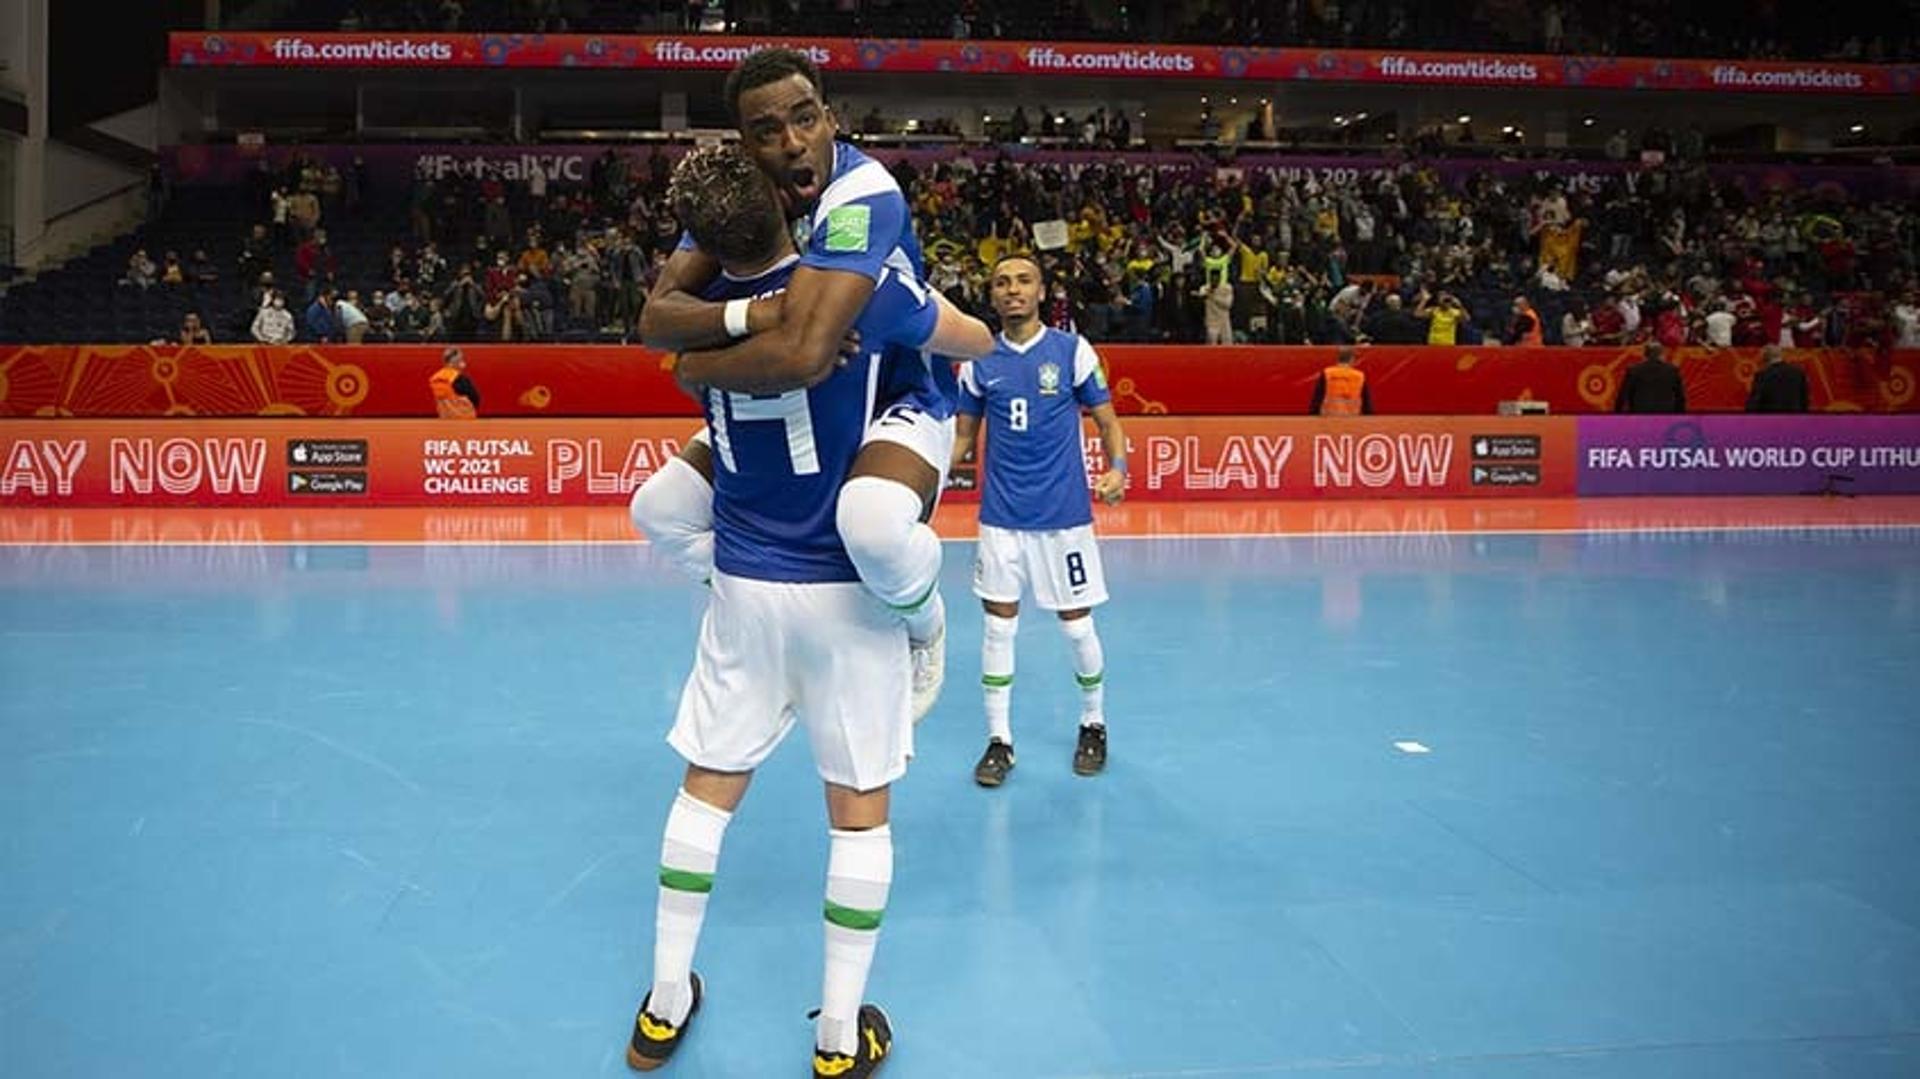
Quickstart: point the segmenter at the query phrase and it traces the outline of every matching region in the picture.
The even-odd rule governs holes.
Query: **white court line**
[[[1155,533],[1148,535],[1097,535],[1101,543],[1132,541],[1266,539],[1283,540],[1378,539],[1496,536],[1551,536],[1716,533],[1732,533],[1887,532],[1920,531],[1920,522],[1864,522],[1856,523],[1587,527],[1500,529],[1447,529],[1292,532]],[[605,547],[647,546],[647,540],[633,538],[592,540],[544,539],[356,540],[319,539],[203,540],[170,540],[159,542],[101,540],[43,541],[0,539],[0,548],[103,547]],[[977,537],[946,537],[943,544],[976,543]]]

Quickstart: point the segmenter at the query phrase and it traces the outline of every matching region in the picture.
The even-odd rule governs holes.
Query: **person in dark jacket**
[[[1768,413],[1801,413],[1809,410],[1809,386],[1807,376],[1799,366],[1785,362],[1782,350],[1779,346],[1768,346],[1763,349],[1763,366],[1755,375],[1745,408],[1747,412]]]
[[[304,314],[304,336],[309,342],[322,343],[338,342],[341,338],[341,328],[335,308],[336,297],[332,288],[322,288]]]
[[[1644,359],[1628,368],[1613,409],[1620,413],[1683,413],[1687,411],[1684,386],[1678,367],[1666,361],[1664,348],[1659,343],[1649,342],[1644,349]]]

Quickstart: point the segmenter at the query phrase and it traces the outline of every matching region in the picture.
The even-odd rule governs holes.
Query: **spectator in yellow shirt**
[[[1414,318],[1428,321],[1427,344],[1452,346],[1458,343],[1459,327],[1469,319],[1468,311],[1451,293],[1442,291],[1430,304],[1427,295],[1423,289],[1414,313]]]

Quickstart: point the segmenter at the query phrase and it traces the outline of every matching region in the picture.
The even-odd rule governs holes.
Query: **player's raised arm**
[[[769,394],[810,387],[830,376],[837,364],[841,344],[874,291],[874,281],[862,274],[802,266],[794,272],[786,293],[785,316],[772,328],[724,349],[687,352],[681,356],[676,372],[683,383],[752,394]]]
[[[667,260],[649,295],[640,320],[640,333],[644,345],[666,351],[721,347],[734,339],[769,328],[779,322],[781,307],[780,297],[720,302],[701,299],[698,294],[719,272],[718,260],[690,245],[676,250]]]
[[[932,291],[931,296],[938,309],[938,317],[933,336],[923,346],[938,355],[970,360],[982,357],[993,351],[995,342],[992,332],[984,322],[961,311],[937,291]]]

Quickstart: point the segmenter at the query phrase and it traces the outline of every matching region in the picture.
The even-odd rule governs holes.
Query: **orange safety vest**
[[[1536,311],[1530,309],[1523,313],[1524,317],[1530,320],[1529,327],[1520,334],[1517,344],[1521,346],[1544,347],[1544,340],[1541,319]]]
[[[1327,367],[1323,372],[1326,388],[1320,411],[1321,416],[1357,416],[1361,414],[1363,402],[1362,393],[1366,375],[1353,367],[1336,365]]]
[[[443,366],[431,376],[430,382],[438,416],[444,419],[476,419],[477,414],[472,402],[455,391],[454,384],[461,372],[451,367]]]

